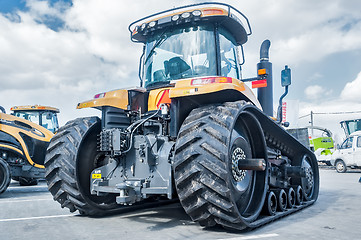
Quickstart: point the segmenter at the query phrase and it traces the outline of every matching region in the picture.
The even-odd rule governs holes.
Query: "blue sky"
[[[178,6],[199,2],[187,0],[150,0],[146,1],[114,0],[61,1],[19,0],[0,0],[0,85],[1,105],[8,109],[13,105],[34,104],[52,105],[61,108],[60,120],[61,124],[78,116],[93,114],[97,114],[97,110],[75,110],[76,103],[90,98],[96,93],[138,84],[138,61],[141,51],[141,45],[132,43],[129,39],[128,24],[137,19],[155,12]],[[269,0],[241,0],[237,1],[225,0],[224,2],[232,5],[241,11],[249,18],[253,31],[248,42],[244,45],[246,61],[243,70],[243,77],[253,77],[256,73],[260,45],[264,39],[271,39],[270,59],[273,64],[274,82],[274,105],[283,91],[280,85],[280,72],[287,64],[292,70],[292,84],[286,100],[299,100],[300,117],[312,111],[316,112],[361,111],[361,39],[361,2],[357,0]],[[361,116],[347,114],[328,117],[319,115],[315,119],[315,124],[330,128],[334,132],[341,133],[338,122],[343,119]],[[298,125],[306,125],[308,120],[304,118]]]
[[[25,5],[25,1],[23,0],[0,0],[1,9],[0,10],[3,13],[8,13],[13,12],[17,10],[24,10],[26,9]]]

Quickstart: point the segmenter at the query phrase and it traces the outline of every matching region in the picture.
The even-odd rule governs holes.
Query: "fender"
[[[246,84],[240,80],[228,77],[215,77],[207,77],[178,80],[170,83],[175,87],[170,87],[159,89],[152,90],[149,95],[148,110],[155,110],[159,108],[160,103],[170,103],[169,99],[170,100],[192,96],[205,95],[219,92],[224,91],[237,93],[241,93],[246,99],[254,104],[258,108],[262,110],[262,107],[250,88]]]
[[[88,108],[95,108],[101,110],[101,107],[106,106],[108,106],[118,108],[125,110],[127,110],[129,105],[129,96],[128,92],[131,91],[140,92],[144,92],[147,90],[146,89],[138,87],[133,87],[131,88],[119,89],[111,91],[98,94],[95,95],[93,99],[82,102],[77,104],[77,109]]]

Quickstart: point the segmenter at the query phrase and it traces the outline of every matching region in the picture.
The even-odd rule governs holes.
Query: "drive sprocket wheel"
[[[180,201],[187,214],[195,221],[199,222],[203,226],[211,226],[219,224],[225,227],[240,230],[249,226],[258,216],[264,204],[268,183],[268,171],[256,171],[240,169],[238,162],[246,159],[259,158],[267,159],[265,143],[260,125],[256,118],[242,108],[248,103],[241,101],[228,103],[201,107],[193,110],[186,119],[181,127],[175,147],[174,170],[175,184]]]
[[[54,200],[58,201],[62,207],[68,207],[72,213],[77,210],[83,215],[100,215],[108,213],[118,208],[113,194],[109,194],[101,197],[90,194],[90,178],[91,172],[94,168],[99,167],[101,157],[97,151],[97,136],[101,129],[101,123],[99,117],[90,117],[88,118],[80,118],[69,122],[63,127],[59,131],[52,139],[48,148],[45,160],[45,166],[46,170],[45,175],[49,190],[53,196]]]

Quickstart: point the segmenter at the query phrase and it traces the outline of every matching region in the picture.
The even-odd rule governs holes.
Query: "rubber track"
[[[267,137],[266,140],[269,146],[279,145],[283,151],[289,155],[303,153],[312,154],[299,143],[294,141],[290,135],[286,136],[280,136],[274,133],[285,131],[263,114],[252,106],[243,101],[236,102],[203,107],[193,110],[187,118],[181,127],[176,145],[176,149],[173,170],[174,168],[175,183],[180,201],[187,214],[195,221],[199,222],[203,226],[212,226],[216,224],[229,228],[241,230],[247,228],[255,228],[300,210],[314,203],[317,198],[318,192],[315,198],[291,209],[287,209],[283,212],[278,212],[273,216],[266,216],[260,215],[259,218],[252,222],[245,222],[239,218],[239,212],[232,199],[230,190],[227,186],[227,177],[231,174],[227,171],[225,162],[227,151],[228,141],[230,134],[230,127],[238,114],[240,110],[248,111],[252,114],[256,114],[257,119],[261,119],[263,129],[270,127],[273,131],[273,138]],[[289,140],[292,142],[293,149],[289,146],[282,145],[281,142]],[[269,136],[268,132],[264,133]]]
[[[228,141],[231,134],[230,129],[239,111],[246,103],[242,100],[241,102],[229,103],[203,107],[193,110],[187,118],[181,127],[176,145],[176,149],[174,161],[174,170],[175,182],[179,198],[182,205],[186,212],[194,221],[198,221],[202,226],[214,226],[216,223],[238,229],[242,229],[246,227],[242,222],[237,208],[232,200],[232,194],[227,185],[229,174],[226,169],[226,163],[224,162],[228,157]]]

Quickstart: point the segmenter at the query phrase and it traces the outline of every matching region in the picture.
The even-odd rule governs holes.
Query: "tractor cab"
[[[166,86],[172,83],[172,81],[182,79],[215,76],[228,77],[241,80],[240,65],[243,61],[241,45],[247,41],[248,36],[251,32],[248,20],[242,13],[228,5],[207,3],[203,5],[201,4],[192,5],[186,8],[170,10],[138,20],[130,25],[131,39],[136,42],[140,42],[144,44],[144,51],[141,59],[140,74],[144,87],[153,89]]]
[[[353,133],[357,131],[361,131],[361,119],[353,119],[351,120],[345,120],[340,122],[341,127],[344,131],[347,138],[348,137]]]
[[[45,106],[34,105],[32,106],[15,106],[10,109],[13,111],[12,115],[30,121],[39,125],[45,128],[54,133],[58,132],[59,126],[57,117],[57,113],[59,113],[59,109],[51,107]]]

